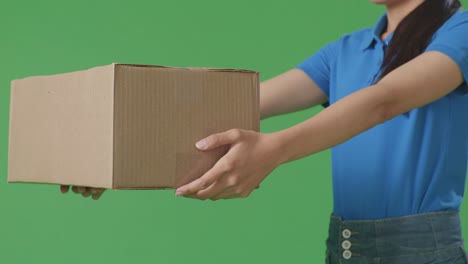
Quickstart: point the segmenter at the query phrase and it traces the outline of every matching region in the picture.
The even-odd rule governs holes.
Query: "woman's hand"
[[[282,163],[281,153],[279,145],[275,139],[274,134],[265,134],[247,130],[233,129],[222,133],[214,134],[198,142],[196,145],[200,150],[207,151],[226,145],[230,145],[229,151],[207,172],[198,179],[190,183],[180,187],[176,191],[176,196],[183,196],[203,200],[208,199],[212,200],[238,198],[247,198],[251,193],[266,177],[271,172]]]
[[[93,198],[91,199],[97,200],[101,197],[105,190],[104,188],[80,187],[82,186],[72,186],[72,191],[77,194],[81,194],[83,197],[87,197],[91,196]],[[61,184],[60,189],[62,193],[67,193],[69,190],[70,186],[66,185],[62,185]]]

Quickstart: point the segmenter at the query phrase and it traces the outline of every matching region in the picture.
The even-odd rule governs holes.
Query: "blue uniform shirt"
[[[388,218],[428,212],[460,209],[467,174],[468,148],[468,87],[466,82],[446,96],[432,103],[408,112],[376,126],[331,149],[332,161],[334,208],[333,213],[347,220],[358,220]],[[338,40],[327,45],[297,67],[302,70],[323,90],[331,104],[350,94],[373,84],[378,77],[386,46],[391,39],[391,35],[383,42],[379,37],[386,27],[387,19],[383,14],[373,29],[365,29],[344,36]],[[451,17],[434,35],[426,51],[439,51],[451,57],[458,65],[466,80],[468,80],[468,12],[460,11]],[[424,87],[419,87],[424,94]]]

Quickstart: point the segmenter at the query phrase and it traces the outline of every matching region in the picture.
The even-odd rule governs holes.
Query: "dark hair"
[[[459,0],[426,0],[410,13],[400,22],[395,31],[391,41],[386,51],[381,67],[381,74],[379,80],[395,69],[423,53],[431,40],[434,33],[455,13],[460,9],[462,5]]]

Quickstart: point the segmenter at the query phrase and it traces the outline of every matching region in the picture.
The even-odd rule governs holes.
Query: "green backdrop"
[[[372,25],[384,9],[365,1],[332,0],[322,1],[305,0],[257,1],[248,0],[226,1],[189,0],[105,1],[4,0],[0,4],[0,160],[0,263],[201,263],[323,263],[328,220],[332,205],[331,178],[329,150],[282,166],[275,170],[248,199],[211,202],[174,197],[173,191],[109,191],[98,202],[76,196],[60,194],[57,185],[6,184],[7,165],[8,121],[10,80],[27,76],[52,74],[83,69],[114,62],[155,64],[174,66],[198,66],[254,69],[260,71],[263,81],[295,66],[322,46],[348,32]],[[320,107],[262,121],[261,129],[265,132],[275,131],[289,127],[310,117],[319,111]],[[468,238],[468,202],[462,208],[465,229],[464,234]]]

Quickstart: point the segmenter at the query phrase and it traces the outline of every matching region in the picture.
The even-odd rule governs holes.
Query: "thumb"
[[[241,130],[237,129],[233,129],[228,131],[216,134],[211,135],[201,140],[196,143],[196,147],[201,150],[211,150],[225,145],[229,145],[233,144],[239,140],[241,138],[242,134]]]

